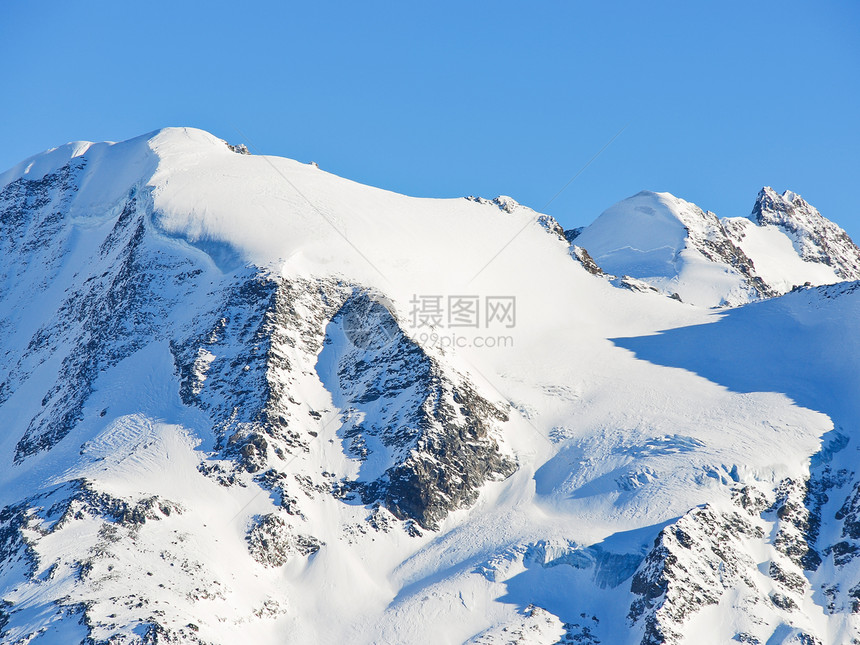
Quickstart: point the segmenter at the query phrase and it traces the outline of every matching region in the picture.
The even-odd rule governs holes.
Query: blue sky
[[[201,127],[232,142],[244,141],[262,152],[318,162],[323,169],[362,182],[418,196],[508,195],[539,210],[623,127],[623,133],[546,209],[567,227],[589,223],[607,206],[642,189],[669,191],[726,217],[747,215],[762,184],[797,191],[860,241],[860,116],[860,3],[852,2],[460,2],[456,3],[294,2],[12,2],[4,3],[0,32],[4,100],[0,104],[0,168],[69,140],[122,140],[169,124]]]

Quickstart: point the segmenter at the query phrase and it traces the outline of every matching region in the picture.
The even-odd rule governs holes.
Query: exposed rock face
[[[750,216],[757,224],[778,227],[790,236],[799,255],[806,261],[825,264],[833,268],[836,273],[845,280],[860,280],[860,250],[843,229],[823,216],[800,196],[790,191],[784,191],[781,195],[769,187],[764,187],[759,194]]]
[[[40,292],[19,294],[18,309],[29,307],[38,297],[57,304],[57,310],[50,323],[37,330],[0,387],[0,404],[46,360],[60,361],[57,380],[44,394],[40,411],[34,415],[17,444],[15,456],[16,463],[56,444],[82,419],[82,411],[99,371],[112,367],[164,332],[161,322],[166,311],[175,307],[196,285],[192,262],[186,259],[151,252],[144,226],[145,200],[132,191],[113,226],[93,256],[92,274],[70,284],[63,292],[56,287],[68,283],[69,276],[59,275],[59,261],[73,234],[64,211],[76,190],[72,181],[84,164],[77,160],[37,181],[18,180],[5,187],[0,195],[3,229],[10,231],[0,254],[0,273],[11,284],[31,263],[48,267]]]
[[[815,547],[820,527],[820,507],[827,497],[814,481],[798,482],[786,480],[777,488],[775,503],[768,509],[776,514],[778,528],[774,541],[774,547],[802,570],[815,571],[821,563],[821,558]]]
[[[238,154],[249,155],[250,151],[245,144],[229,144],[228,142],[227,146],[230,150]]]
[[[315,537],[294,534],[289,525],[283,518],[273,514],[268,514],[257,521],[247,535],[249,550],[253,558],[265,566],[272,567],[278,567],[286,563],[290,555],[308,556],[320,550],[321,544]]]
[[[564,236],[567,241],[572,244],[575,239],[584,231],[586,227],[582,226],[583,227],[576,227],[572,229],[568,229],[564,231]]]
[[[337,341],[344,332],[344,324],[353,308],[367,309],[366,295],[359,294],[348,299],[334,317],[321,359],[330,360],[336,367],[337,384],[333,384],[338,406],[352,412],[341,428],[350,453],[364,462],[357,481],[347,483],[349,489],[357,491],[365,505],[379,500],[400,520],[414,520],[424,528],[436,528],[449,511],[473,503],[483,482],[505,478],[515,471],[515,462],[501,453],[493,435],[494,425],[507,420],[507,412],[480,396],[462,375],[451,373],[397,328],[394,320],[378,328],[388,333],[376,343],[356,345]],[[392,316],[380,306],[379,316]]]
[[[507,213],[513,213],[516,209],[522,206],[512,197],[501,195],[492,199],[488,199],[480,197],[470,196],[466,198],[477,203],[486,204],[491,204],[496,206],[501,210]]]
[[[556,616],[540,607],[530,605],[523,610],[522,615],[509,623],[486,630],[467,641],[468,645],[510,645],[540,643],[567,643],[578,642],[584,645],[599,642],[584,639],[568,640],[567,625],[562,625]]]
[[[735,487],[734,508],[720,511],[707,506],[694,509],[662,530],[652,549],[631,580],[631,590],[638,598],[632,603],[628,617],[632,626],[642,629],[641,644],[684,643],[684,625],[709,606],[731,601],[732,611],[749,615],[756,624],[763,625],[760,633],[739,632],[733,639],[746,643],[764,643],[773,633],[768,624],[793,624],[798,627],[780,642],[820,643],[814,625],[801,617],[819,592],[828,598],[827,612],[859,612],[857,587],[843,588],[833,582],[833,574],[822,568],[823,556],[839,568],[850,566],[860,550],[851,534],[850,507],[857,497],[855,484],[837,517],[846,521],[841,540],[819,552],[819,536],[822,523],[822,508],[828,501],[828,491],[844,489],[851,476],[845,470],[833,473],[827,465],[806,481],[783,480],[771,497],[752,486]],[[770,552],[770,560],[759,565],[755,554]],[[860,629],[853,628],[852,637],[860,640]]]
[[[424,528],[435,528],[449,511],[474,502],[483,483],[509,476],[516,468],[512,460],[501,453],[494,437],[494,427],[508,419],[505,411],[481,397],[463,377],[449,372],[404,334],[389,311],[380,305],[371,312],[369,295],[361,288],[334,281],[277,281],[254,275],[232,289],[226,299],[200,321],[200,333],[172,347],[183,381],[184,402],[202,407],[216,419],[224,457],[250,473],[264,473],[258,481],[274,488],[292,514],[300,515],[297,498],[330,490],[333,483],[311,473],[299,481],[282,469],[288,456],[302,453],[324,426],[337,422],[348,453],[364,463],[357,480],[342,482],[335,489],[340,497],[352,490],[365,505],[380,501],[400,520],[414,520]],[[316,373],[317,363],[336,367],[321,375],[343,417],[322,422],[321,414],[295,393],[293,386],[301,374]],[[348,328],[354,313],[354,321],[370,320],[375,324],[366,330]]]
[[[854,485],[854,487],[850,496],[846,500],[835,516],[835,519],[843,521],[842,536],[856,540],[860,540],[860,483]]]
[[[658,294],[662,293],[659,289],[645,281],[641,280],[626,275],[612,280],[611,281],[614,285],[621,288],[640,293],[653,293]],[[673,293],[670,297],[680,300],[680,297]]]
[[[584,269],[593,275],[602,276],[604,273],[591,256],[586,249],[572,244],[570,248],[571,256],[581,263]]]
[[[631,592],[640,597],[632,603],[628,617],[631,623],[643,629],[642,644],[653,645],[680,642],[683,622],[706,606],[718,603],[726,590],[742,586],[754,591],[755,583],[749,573],[755,570],[755,563],[745,552],[743,542],[745,538],[762,538],[765,531],[748,517],[738,512],[721,513],[707,506],[692,511],[662,531],[656,541],[654,547],[632,579]]]
[[[825,609],[830,614],[860,614],[860,584],[855,583],[860,569],[860,483],[856,479],[856,473],[842,469],[834,473],[825,468],[820,487],[819,509],[830,498],[836,502],[837,510],[831,517],[821,512],[815,519],[815,528],[820,531],[822,526],[835,519],[836,529],[827,531],[827,540],[819,539],[817,574],[815,578],[816,585],[827,599]]]
[[[183,513],[183,509],[169,500],[152,496],[138,500],[120,498],[99,491],[87,480],[78,480],[62,484],[0,511],[0,577],[14,576],[24,584],[43,584],[56,581],[52,605],[34,606],[25,598],[17,602],[5,602],[4,627],[13,628],[27,611],[54,612],[59,619],[71,614],[79,615],[91,642],[103,642],[116,632],[102,614],[106,607],[96,607],[94,599],[102,589],[116,587],[113,608],[116,613],[134,613],[137,617],[127,623],[142,633],[155,630],[180,642],[191,642],[188,632],[165,629],[160,623],[157,599],[126,590],[124,595],[117,584],[132,568],[125,556],[127,542],[135,543],[148,523],[159,522]],[[202,565],[185,561],[174,570],[178,586],[187,581],[201,593],[217,594],[220,583],[202,573]],[[81,533],[83,528],[81,558],[72,553],[53,554],[48,560],[42,552],[42,543],[49,543],[66,531]],[[18,642],[26,642],[38,634],[16,631]],[[139,542],[138,547],[145,552],[149,546]],[[165,550],[163,557],[171,559]],[[201,591],[208,584],[207,592]]]

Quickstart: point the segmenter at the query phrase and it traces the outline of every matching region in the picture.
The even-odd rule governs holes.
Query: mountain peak
[[[780,194],[769,186],[765,186],[759,193],[751,214],[750,219],[760,226],[769,226],[778,228],[790,238],[799,256],[805,261],[828,265],[841,279],[852,280],[860,279],[860,250],[842,228],[825,217],[798,194],[788,190]]]
[[[31,181],[36,181],[49,174],[54,173],[74,159],[83,158],[90,164],[104,163],[117,168],[131,167],[140,173],[147,168],[154,169],[150,163],[157,156],[180,151],[202,153],[223,150],[227,153],[232,149],[227,142],[206,131],[197,128],[176,126],[160,128],[124,141],[109,141],[95,142],[83,140],[69,142],[46,150],[29,157],[12,167],[0,173],[0,189],[18,179],[24,178]]]
[[[576,237],[576,244],[586,249],[603,270],[614,275],[625,275],[642,280],[668,295],[677,293],[684,302],[707,306],[738,304],[772,293],[752,274],[752,263],[728,237],[716,215],[669,193],[663,192],[642,191],[608,208],[595,222]]]
[[[586,249],[602,269],[613,275],[628,275],[646,282],[667,295],[677,293],[686,302],[707,306],[735,305],[780,294],[806,283],[817,285],[860,279],[860,250],[840,227],[824,217],[798,194],[787,190],[781,193],[766,185],[759,193],[750,218],[719,218],[713,213],[668,193],[642,191],[610,207],[591,225],[576,235],[576,244]]]
[[[821,217],[820,213],[807,202],[798,194],[788,189],[780,193],[769,186],[764,186],[759,192],[750,217],[760,224],[776,224],[778,220],[777,213],[791,214],[796,210],[804,210]]]

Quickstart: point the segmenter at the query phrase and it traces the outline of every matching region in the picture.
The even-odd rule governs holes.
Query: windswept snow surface
[[[684,301],[619,288],[582,268],[555,222],[509,199],[417,199],[358,184],[292,160],[234,153],[222,140],[198,129],[170,128],[119,144],[71,144],[29,159],[0,177],[0,459],[0,632],[9,643],[312,643],[633,643],[816,642],[849,642],[860,634],[852,603],[860,560],[851,559],[857,433],[859,291],[853,283],[810,289],[726,312],[707,307],[757,299],[752,274],[727,270],[688,241],[726,241],[717,217],[667,194],[642,193],[610,209],[576,239],[607,272],[641,277]],[[798,276],[779,272],[789,251],[757,229],[744,232],[744,253],[774,259],[759,275],[780,292]],[[478,304],[477,327],[463,326],[453,307],[465,299]],[[491,320],[488,301],[515,302],[516,317]]]

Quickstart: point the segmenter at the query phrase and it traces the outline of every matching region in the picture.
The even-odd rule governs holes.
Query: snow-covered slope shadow
[[[860,372],[857,367],[860,356],[860,281],[799,290],[782,297],[732,310],[718,317],[716,322],[673,329],[649,336],[611,339],[620,347],[633,351],[638,358],[656,364],[688,370],[736,392],[776,392],[785,394],[797,404],[830,415],[836,425],[856,426],[860,420]]]
[[[599,543],[586,547],[567,540],[551,539],[517,546],[476,569],[489,580],[504,583],[507,592],[497,600],[514,605],[523,616],[531,617],[534,607],[539,607],[560,620],[563,633],[560,643],[580,643],[595,645],[608,636],[611,642],[629,642],[626,614],[635,597],[630,591],[630,580],[647,555],[647,548],[641,546],[650,542],[656,534],[681,518],[674,518],[655,525],[616,533]]]

